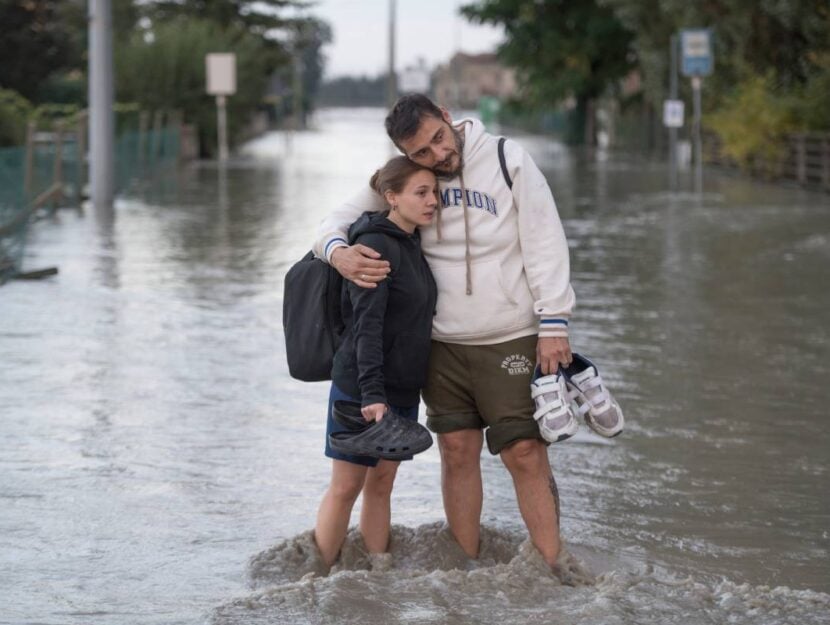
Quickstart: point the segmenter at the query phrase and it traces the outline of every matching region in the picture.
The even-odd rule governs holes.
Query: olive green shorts
[[[530,395],[530,384],[535,365],[537,336],[533,335],[498,344],[469,346],[432,341],[427,383],[422,392],[427,409],[427,427],[435,433],[442,434],[464,429],[485,429],[489,451],[495,455],[517,440],[532,439],[543,440],[533,418],[534,404]]]

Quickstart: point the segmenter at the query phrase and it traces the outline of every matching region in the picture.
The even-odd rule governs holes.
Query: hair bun
[[[381,172],[379,168],[372,176],[369,182],[369,186],[376,192],[380,193],[379,184],[379,179]]]

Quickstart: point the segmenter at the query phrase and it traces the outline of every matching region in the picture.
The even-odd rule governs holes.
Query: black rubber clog
[[[403,418],[390,411],[379,421],[366,422],[363,417],[358,403],[339,400],[334,403],[332,415],[335,421],[348,431],[332,433],[329,437],[329,442],[332,449],[344,454],[366,456],[391,460],[404,460],[429,448],[432,444],[432,437],[427,429],[415,421]]]

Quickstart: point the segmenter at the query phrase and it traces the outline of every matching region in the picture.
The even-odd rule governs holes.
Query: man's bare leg
[[[482,431],[477,429],[466,429],[438,435],[439,448],[441,455],[442,493],[446,517],[453,536],[467,555],[472,558],[478,557],[480,536],[480,519],[483,499],[480,460],[483,437]]]
[[[528,439],[519,441],[501,451],[501,458],[512,476],[520,510],[533,544],[540,552],[548,564],[552,566],[556,563],[560,548],[557,496],[545,445],[541,441]]]

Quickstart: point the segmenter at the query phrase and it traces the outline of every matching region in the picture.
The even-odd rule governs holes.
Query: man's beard
[[[452,132],[455,140],[455,146],[459,161],[457,167],[450,171],[446,170],[432,169],[437,178],[443,180],[450,180],[460,175],[463,169],[463,159],[464,135],[461,131],[449,126]],[[453,159],[450,156],[450,161]]]

